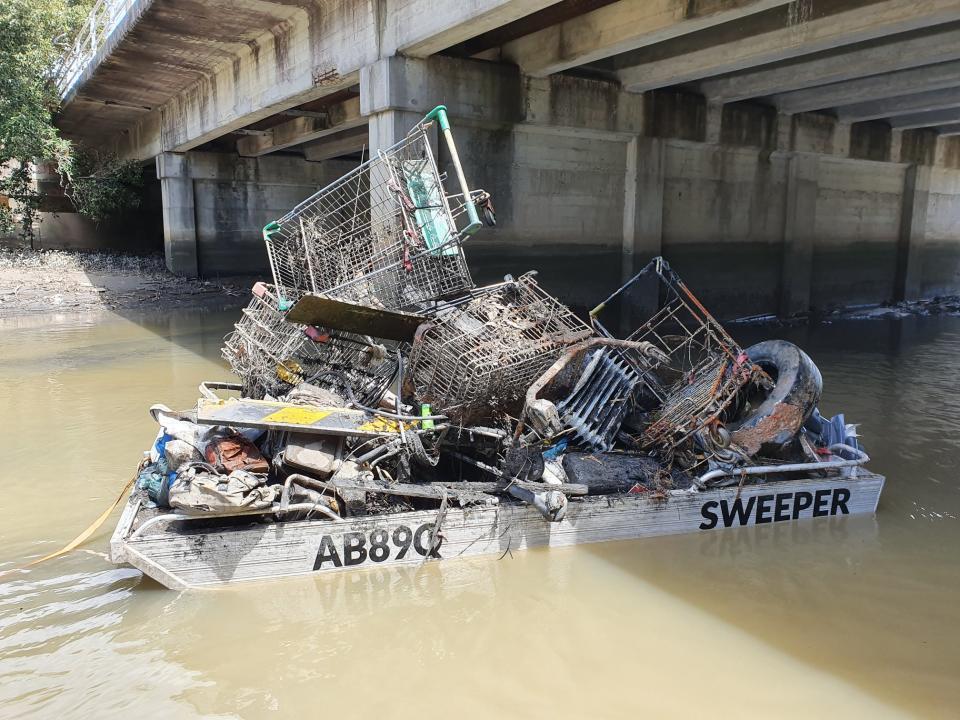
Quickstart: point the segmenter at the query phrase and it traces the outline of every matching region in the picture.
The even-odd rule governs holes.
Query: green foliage
[[[79,212],[96,221],[100,221],[125,209],[139,206],[143,179],[141,165],[138,160],[121,160],[114,154],[85,149],[77,149],[67,163],[61,163],[60,169],[64,180],[65,191]]]
[[[54,79],[60,60],[71,46],[90,9],[93,0],[0,0],[0,193],[16,201],[15,213],[8,205],[0,204],[0,233],[9,232],[18,224],[25,235],[30,235],[41,197],[32,180],[32,163],[39,160],[53,162],[67,182],[68,195],[75,200],[78,209],[97,220],[131,202],[130,193],[138,187],[140,180],[139,167],[133,172],[132,166],[113,157],[83,152],[74,153],[70,142],[61,137],[52,123],[52,115],[60,102]]]

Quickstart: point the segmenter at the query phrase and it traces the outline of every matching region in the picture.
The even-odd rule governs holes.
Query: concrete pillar
[[[848,123],[838,122],[835,127],[834,131],[833,148],[833,154],[842,157],[848,157],[850,153],[852,124]]]
[[[423,118],[423,114],[406,111],[394,110],[389,110],[369,115],[369,131],[370,153],[374,156],[378,150],[384,150],[404,138],[412,127]],[[431,143],[435,152],[436,148],[435,143]]]
[[[623,219],[622,268],[622,281],[626,282],[652,258],[662,253],[662,228],[664,197],[665,164],[664,159],[664,140],[637,136],[627,142],[627,149]],[[657,289],[654,282],[633,288],[630,293],[631,303],[624,306],[621,316],[621,332],[624,336],[633,330],[634,319],[647,317],[656,311],[658,303]]]
[[[899,129],[891,129],[890,139],[889,162],[901,163],[903,131]]]
[[[787,152],[795,150],[793,114],[777,113],[777,131],[776,150],[783,152]]]
[[[196,218],[193,181],[189,173],[189,162],[186,154],[162,153],[156,157],[157,175],[161,184],[165,258],[167,267],[172,273],[187,277],[199,277]]]
[[[949,137],[939,136],[936,140],[936,145],[934,153],[934,165],[940,167],[946,167],[947,165],[948,147]]]
[[[723,104],[708,101],[706,107],[705,136],[705,142],[709,144],[720,144],[722,135]]]
[[[931,168],[927,165],[911,164],[906,169],[902,199],[900,230],[898,242],[897,264],[894,289],[896,301],[912,301],[920,298],[922,291],[922,260],[929,195]]]
[[[812,255],[814,236],[814,224],[818,191],[819,160],[817,154],[793,153],[788,160],[780,296],[779,315],[784,318],[809,311],[811,304]]]

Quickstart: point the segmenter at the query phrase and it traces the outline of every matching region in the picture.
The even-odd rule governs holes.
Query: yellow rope
[[[128,491],[136,480],[140,469],[138,465],[138,471],[124,486],[114,503],[109,507],[86,529],[79,535],[62,548],[45,556],[15,567],[0,572],[0,577],[10,573],[22,570],[68,553],[81,545],[92,536],[95,531],[103,524],[112,513],[123,501]]]

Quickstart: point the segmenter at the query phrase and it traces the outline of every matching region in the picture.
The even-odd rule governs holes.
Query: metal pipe
[[[221,400],[213,390],[218,389],[238,391],[242,391],[242,384],[223,381],[202,381],[199,386],[199,390],[202,395],[208,399],[213,400]]]
[[[339,522],[346,522],[324,505],[309,503],[296,503],[288,506],[285,511],[280,510],[279,506],[275,505],[268,509],[247,510],[233,513],[229,513],[205,515],[187,515],[175,513],[170,513],[153,517],[146,521],[127,538],[128,542],[134,540],[143,534],[146,529],[161,522],[173,522],[206,520],[253,515],[276,514],[281,512],[304,511],[318,510],[332,520]]]
[[[828,447],[832,452],[845,450],[857,454],[856,460],[838,460],[822,462],[816,462],[796,463],[777,465],[755,466],[740,468],[712,470],[694,479],[694,484],[701,490],[706,489],[706,484],[711,481],[720,477],[746,475],[757,475],[761,474],[844,468],[861,466],[870,460],[869,456],[861,450],[845,444],[835,444]]]

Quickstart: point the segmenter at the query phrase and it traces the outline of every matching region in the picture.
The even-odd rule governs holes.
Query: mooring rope
[[[44,562],[66,554],[79,547],[93,535],[123,501],[127,493],[136,480],[143,465],[142,462],[133,477],[124,485],[117,498],[94,522],[75,538],[57,551],[15,567],[0,571],[0,577],[29,568]]]

